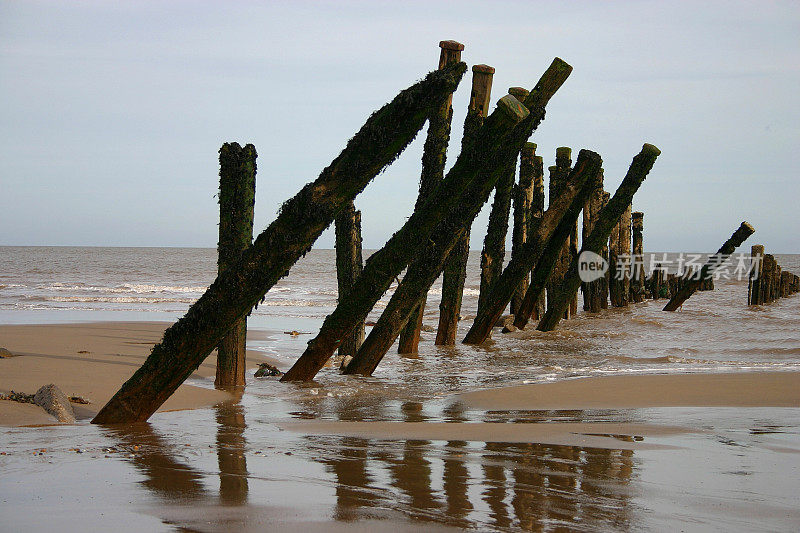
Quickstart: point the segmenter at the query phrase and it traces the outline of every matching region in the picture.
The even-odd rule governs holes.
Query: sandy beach
[[[104,322],[83,324],[0,326],[0,345],[10,351],[14,356],[0,359],[0,392],[7,394],[11,391],[33,394],[43,385],[54,383],[68,396],[79,396],[90,401],[87,405],[72,404],[78,420],[92,418],[142,363],[169,324],[160,322]],[[162,406],[161,411],[167,411],[207,407],[232,398],[227,392],[212,389],[216,360],[213,353],[193,374],[192,378],[204,380],[209,386],[203,387],[185,384]],[[13,426],[54,423],[55,419],[36,405],[0,400],[0,425]],[[252,366],[268,360],[261,354],[250,351],[247,362]]]

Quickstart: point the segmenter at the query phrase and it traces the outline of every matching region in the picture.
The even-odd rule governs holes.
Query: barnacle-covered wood
[[[427,135],[423,150],[419,192],[415,206],[415,210],[427,199],[443,179],[446,162],[446,155],[450,137],[453,109],[452,111],[452,95],[449,99],[431,113]],[[426,303],[423,299],[401,335],[398,349],[398,353],[416,353],[418,349],[424,312]],[[463,44],[453,41],[441,41],[439,68],[443,68],[449,64],[460,61]]]
[[[582,250],[600,254],[612,231],[617,225],[620,218],[630,206],[633,196],[638,190],[652,168],[657,158],[660,154],[660,150],[651,144],[644,144],[640,153],[635,156],[624,179],[613,196],[601,211],[588,238],[583,243]],[[550,331],[554,329],[563,316],[564,312],[569,305],[569,300],[565,297],[553,301],[547,312],[537,325],[537,329],[541,331]],[[559,294],[566,295],[577,289],[580,285],[578,258],[576,257],[569,265]]]
[[[712,276],[715,271],[735,250],[739,246],[751,235],[755,232],[755,228],[744,220],[740,226],[715,254],[708,259],[701,269],[700,276],[696,279],[688,280],[681,289],[674,294],[663,310],[666,311],[675,311],[695,292],[703,280],[707,279]]]
[[[528,132],[520,142],[524,142],[544,115],[544,105],[565,81],[572,69],[568,64],[556,58],[537,84],[536,90],[524,103],[534,111],[514,129],[513,124],[520,119],[520,110],[500,105],[485,121],[472,142],[463,144],[461,153],[441,184],[420,210],[415,211],[404,226],[388,241],[384,247],[369,258],[353,292],[353,298],[339,303],[333,313],[326,318],[318,335],[312,340],[304,353],[281,380],[311,380],[332,354],[339,342],[339,336],[348,332],[355,321],[363,320],[397,275],[405,268],[418,247],[427,242],[439,221],[448,213],[453,205],[468,198],[463,192],[475,178],[489,175],[498,165],[512,137],[521,136],[520,132]],[[461,191],[460,195],[453,191]]]
[[[355,279],[361,273],[363,266],[361,230],[361,213],[355,209],[354,203],[350,200],[335,219],[335,237],[338,299],[347,298]],[[342,356],[355,354],[363,341],[364,335],[364,323],[360,322],[354,329],[343,341],[339,348],[339,355]]]
[[[544,276],[544,281],[548,278],[571,232],[591,189],[591,181],[602,164],[601,156],[588,150],[581,150],[575,166],[565,182],[559,195],[555,197],[541,218],[535,219],[530,238],[517,257],[512,258],[496,282],[489,296],[489,302],[482,313],[478,313],[474,322],[463,341],[466,344],[481,344],[491,335],[491,331],[511,299],[521,280],[533,269],[531,283],[536,283],[541,264],[546,262],[548,266]],[[532,294],[530,286],[520,306],[519,313],[529,313],[539,297],[528,299],[528,295]],[[540,290],[545,286],[540,278]],[[548,254],[548,258],[544,258],[542,254]]]
[[[609,291],[611,304],[615,307],[627,307],[630,298],[631,258],[631,206],[628,206],[623,212],[619,219],[617,227],[613,229],[610,237],[609,272]]]
[[[220,186],[219,197],[220,213],[218,255],[218,274],[234,265],[240,259],[242,252],[252,245],[255,196],[256,159],[257,155],[255,147],[251,144],[242,147],[236,142],[223,144],[219,151],[220,171]],[[245,379],[247,318],[243,317],[237,321],[219,343],[216,369],[215,386],[220,387],[245,386]]]
[[[583,213],[582,240],[585,242],[591,231],[604,204],[604,193],[603,186],[604,172],[601,168],[595,182],[595,188],[590,195],[586,202]],[[605,307],[607,292],[607,278],[604,276],[596,280],[586,283],[581,283],[581,289],[583,293],[584,310],[588,312],[598,312]],[[606,257],[607,255],[607,246],[604,246],[600,255]]]
[[[391,102],[375,112],[342,151],[314,182],[308,184],[296,195],[285,203],[276,219],[258,236],[252,246],[244,251],[239,261],[219,275],[212,285],[178,322],[166,330],[161,342],[155,346],[145,362],[101,410],[92,422],[98,423],[122,423],[144,421],[156,410],[201,363],[237,321],[244,318],[274,284],[287,273],[294,263],[309,250],[316,239],[333,221],[344,205],[355,197],[379,172],[396,159],[423,126],[432,109],[440,105],[457,86],[466,68],[463,62],[431,73],[424,79],[403,91]]]

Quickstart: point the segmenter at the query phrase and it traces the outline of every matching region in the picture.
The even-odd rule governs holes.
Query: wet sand
[[[170,324],[159,322],[105,322],[93,323],[50,325],[0,325],[0,346],[10,351],[14,356],[0,359],[0,392],[8,394],[11,390],[32,394],[44,385],[55,383],[67,396],[80,396],[92,402],[86,405],[72,404],[78,419],[92,418],[144,361],[153,345],[161,339],[163,332]],[[232,398],[227,392],[185,384],[161,407],[160,412],[212,406]],[[0,425],[15,426],[54,423],[55,419],[37,406],[9,401],[0,401]],[[216,360],[214,353],[193,373],[192,378],[213,382]],[[248,363],[251,367],[268,360],[261,353],[248,352]]]
[[[655,375],[613,376],[567,380],[551,383],[542,383],[498,388],[459,395],[459,399],[468,406],[489,410],[574,409],[672,407],[800,407],[800,372],[737,372],[716,374],[711,373]]]

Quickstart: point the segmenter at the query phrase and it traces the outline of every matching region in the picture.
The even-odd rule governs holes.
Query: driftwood
[[[147,420],[195,370],[239,319],[244,318],[266,293],[312,245],[317,238],[331,223],[346,203],[350,201],[384,168],[393,161],[414,138],[433,109],[439,106],[454,91],[467,67],[461,63],[446,69],[432,72],[423,80],[403,91],[391,102],[373,114],[332,163],[321,174],[317,180],[307,185],[294,197],[284,204],[278,216],[256,239],[237,263],[221,273],[201,298],[191,306],[186,315],[166,330],[160,343],[155,345],[145,362],[101,410],[92,422],[99,423],[127,423]]]
[[[446,259],[442,277],[442,293],[439,310],[439,320],[435,344],[440,345],[454,345],[459,323],[469,253],[470,229],[468,226]],[[471,97],[464,126],[462,145],[473,142],[476,131],[480,128],[489,109],[493,76],[495,69],[487,65],[475,65],[472,69],[473,73]]]
[[[672,297],[663,310],[666,311],[675,311],[696,291],[702,280],[706,279],[712,276],[714,272],[735,250],[739,246],[751,235],[756,231],[748,222],[742,222],[740,226],[733,234],[707,262],[702,267],[699,278],[690,280],[675,294]]]
[[[355,209],[354,203],[350,200],[335,219],[335,236],[338,295],[339,300],[347,298],[355,279],[360,275],[363,265],[361,229],[361,213]],[[339,348],[339,356],[354,355],[357,351],[364,339],[364,323],[362,320],[355,328],[342,342]]]
[[[555,198],[541,219],[537,219],[531,238],[525,245],[518,256],[510,261],[493,288],[484,312],[478,314],[463,342],[467,344],[482,344],[490,335],[492,329],[502,315],[520,281],[534,266],[531,284],[520,306],[520,314],[515,316],[515,320],[525,312],[529,316],[540,295],[558,257],[593,187],[592,181],[602,164],[602,160],[598,154],[587,150],[581,150],[575,166],[559,196]],[[531,289],[535,285],[539,288],[533,293]]]
[[[220,172],[220,190],[219,195],[220,215],[218,253],[218,274],[236,264],[245,250],[251,246],[253,235],[257,151],[251,143],[242,148],[238,143],[224,143],[219,152]],[[243,317],[236,321],[228,333],[219,343],[216,369],[215,386],[223,388],[244,386],[245,382],[247,317]]]
[[[652,168],[656,159],[660,154],[660,150],[653,145],[645,144],[639,154],[635,156],[624,179],[613,196],[608,203],[601,211],[590,234],[584,242],[581,252],[588,251],[599,255],[611,232],[616,226],[619,219],[629,207],[634,196]],[[561,319],[569,304],[569,296],[572,290],[576,290],[580,284],[579,265],[580,261],[576,257],[569,266],[564,279],[564,285],[559,291],[560,299],[553,301],[547,312],[537,325],[537,329],[541,331],[552,331]]]
[[[449,99],[438,108],[434,110],[429,119],[429,126],[423,150],[422,163],[419,192],[416,203],[415,208],[420,207],[442,181],[446,162],[446,155],[450,137],[452,117],[452,93]],[[417,353],[423,318],[426,302],[424,298],[401,334],[398,349],[398,353]],[[439,69],[461,61],[461,53],[464,49],[464,45],[455,41],[440,41],[440,50]]]
[[[452,206],[469,197],[462,193],[476,177],[491,173],[497,168],[497,160],[507,149],[507,139],[520,129],[533,130],[545,113],[543,106],[536,106],[536,122],[532,119],[514,129],[515,120],[519,119],[513,108],[520,104],[511,96],[486,119],[472,141],[463,144],[461,153],[441,184],[420,209],[415,211],[401,229],[392,236],[382,249],[370,256],[353,290],[353,297],[338,303],[337,307],[325,320],[317,336],[309,342],[307,349],[281,380],[311,380],[330,357],[340,341],[342,335],[350,331],[355,321],[364,319],[372,308],[411,259],[421,244],[428,241],[437,224]],[[539,81],[536,101],[546,103],[568,77],[571,67],[557,57]],[[461,196],[452,192],[462,191]]]

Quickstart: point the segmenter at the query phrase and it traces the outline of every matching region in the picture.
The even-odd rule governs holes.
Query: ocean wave
[[[47,290],[63,292],[92,292],[117,293],[132,293],[136,294],[159,293],[178,293],[182,294],[189,293],[204,293],[208,287],[204,286],[181,286],[161,285],[126,283],[112,287],[108,286],[87,285],[82,283],[70,284],[58,283],[54,283],[43,287]]]
[[[145,297],[123,296],[116,297],[96,296],[52,296],[48,297],[30,298],[34,300],[58,302],[87,303],[186,303],[191,304],[195,302],[197,298],[179,298],[157,297]]]

